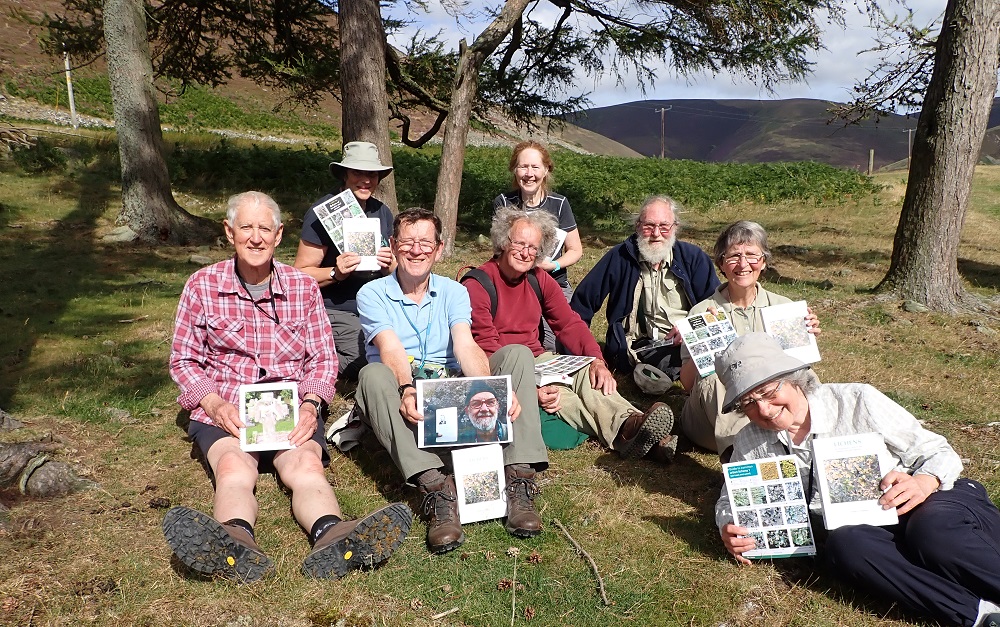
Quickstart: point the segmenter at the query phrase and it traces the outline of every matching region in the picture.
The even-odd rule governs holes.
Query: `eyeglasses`
[[[760,254],[753,254],[735,253],[730,255],[725,256],[723,260],[725,264],[733,266],[739,265],[741,258],[745,260],[748,265],[755,265],[763,261],[764,255]]]
[[[783,386],[784,381],[780,381],[775,387],[770,390],[762,392],[755,397],[751,396],[747,396],[739,400],[735,405],[735,409],[740,412],[745,413],[748,409],[757,407],[761,400],[770,404],[772,403]]]
[[[540,246],[531,245],[524,242],[513,241],[508,238],[510,245],[510,249],[517,254],[526,250],[531,257],[537,256],[540,249]]]
[[[656,231],[665,235],[669,233],[680,224],[677,222],[671,222],[669,223],[642,223],[639,225],[641,230],[644,235],[650,235]]]
[[[490,409],[496,408],[498,405],[498,401],[494,398],[495,399],[477,400],[472,400],[468,403],[469,407],[474,410],[478,410],[484,407]]]
[[[405,240],[396,240],[397,247],[402,251],[408,251],[415,248],[419,251],[428,252],[433,251],[438,246],[438,242],[429,240],[417,239],[407,239]]]

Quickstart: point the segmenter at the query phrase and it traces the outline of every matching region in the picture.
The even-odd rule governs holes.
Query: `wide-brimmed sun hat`
[[[665,393],[673,386],[673,380],[664,372],[652,365],[643,363],[637,363],[633,371],[633,378],[638,387],[645,393],[652,395],[660,395]]]
[[[715,371],[721,383],[725,386],[726,392],[723,404],[723,412],[731,412],[739,399],[759,386],[780,376],[808,367],[805,363],[786,354],[776,339],[766,333],[756,332],[740,336],[715,357]]]
[[[344,171],[348,169],[366,172],[378,172],[381,179],[392,173],[393,167],[382,164],[380,160],[378,150],[375,144],[368,142],[356,141],[347,143],[343,147],[343,157],[341,162],[332,162],[329,167],[331,173],[335,178],[343,180],[345,176]]]

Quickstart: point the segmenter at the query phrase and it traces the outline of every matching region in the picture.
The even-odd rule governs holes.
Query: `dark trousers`
[[[900,517],[900,524],[888,527],[861,525],[843,527],[830,531],[825,547],[826,564],[835,576],[874,596],[897,604],[906,611],[947,624],[973,626],[977,617],[979,600],[984,598],[995,603],[1000,602],[1000,511],[992,504],[984,487],[977,482],[962,477],[951,490],[936,492],[910,512]]]

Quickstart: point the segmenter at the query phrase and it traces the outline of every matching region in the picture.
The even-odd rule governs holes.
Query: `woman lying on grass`
[[[891,526],[851,525],[830,530],[819,552],[825,567],[835,576],[860,591],[896,604],[913,615],[947,624],[981,627],[1000,627],[1000,514],[980,483],[960,477],[963,468],[959,457],[943,437],[924,429],[910,413],[871,386],[863,384],[821,384],[810,376],[807,365],[785,354],[776,340],[765,333],[749,333],[739,338],[716,357],[716,370],[725,389],[724,410],[744,413],[751,422],[735,438],[732,462],[788,455],[795,456],[812,514],[822,513],[810,448],[811,438],[875,432],[882,435],[896,467],[882,478],[880,503],[884,509],[897,508],[899,523]],[[736,525],[725,488],[716,506],[716,520],[725,547],[740,564],[751,564],[743,554],[756,546],[749,529]]]

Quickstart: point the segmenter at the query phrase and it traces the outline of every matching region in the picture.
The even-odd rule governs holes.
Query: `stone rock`
[[[110,243],[124,243],[133,242],[138,239],[138,234],[127,226],[121,226],[111,231],[102,238],[102,241]]]
[[[831,280],[827,279],[818,284],[819,289],[826,290],[831,290],[834,288],[834,284]]]
[[[47,461],[34,469],[26,479],[22,478],[22,491],[25,495],[35,497],[46,497],[63,496],[80,490],[94,488],[97,484],[89,480],[79,477],[69,465],[63,462],[53,461]]]
[[[996,336],[997,331],[987,326],[984,321],[978,320],[971,320],[968,324],[973,327],[976,331],[984,334],[991,337]]]
[[[11,431],[24,427],[23,423],[22,423],[6,412],[0,409],[0,431]]]
[[[873,271],[877,270],[879,269],[879,265],[875,263],[869,262],[865,263],[862,263],[860,267],[866,270]]]
[[[800,246],[788,245],[780,245],[775,248],[776,252],[788,255],[804,255],[808,253],[809,249],[805,247]]]
[[[477,237],[477,244],[483,246],[487,246],[491,244],[489,237],[483,234],[479,234]]]
[[[214,259],[205,255],[195,254],[190,256],[188,261],[193,264],[204,266],[213,264],[215,261]]]
[[[110,418],[112,422],[124,424],[134,424],[139,421],[133,417],[131,413],[123,409],[115,407],[106,407],[102,409],[104,414]]]
[[[850,276],[852,271],[848,268],[842,268],[835,272],[835,275],[843,277]]]
[[[908,300],[903,303],[902,310],[912,313],[926,313],[930,311],[928,307],[918,302],[910,300]]]

